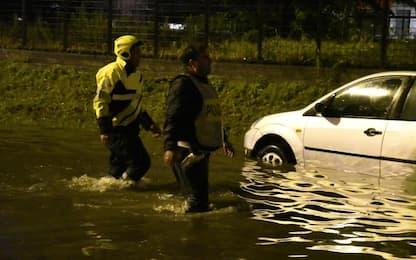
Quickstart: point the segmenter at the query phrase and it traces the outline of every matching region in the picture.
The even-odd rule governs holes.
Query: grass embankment
[[[0,104],[0,122],[3,126],[11,126],[15,124],[36,125],[51,127],[80,128],[96,129],[96,125],[92,103],[96,88],[95,81],[95,74],[98,67],[93,66],[88,69],[67,65],[49,65],[22,63],[2,62],[0,70],[0,85],[2,96],[2,100]],[[324,80],[287,80],[283,81],[270,80],[259,73],[258,77],[244,77],[246,71],[234,71],[240,77],[232,77],[228,71],[228,77],[214,74],[211,78],[221,97],[225,124],[230,128],[231,134],[242,135],[252,122],[261,116],[268,114],[296,109],[304,106],[338,84],[332,77],[326,76]],[[154,75],[146,72],[149,68],[144,67],[146,91],[145,104],[149,112],[157,122],[163,123],[163,116],[165,95],[168,87],[168,82],[159,80],[163,72]],[[172,74],[167,73],[162,78],[171,78]]]

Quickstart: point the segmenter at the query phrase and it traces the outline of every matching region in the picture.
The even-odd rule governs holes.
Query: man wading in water
[[[129,35],[124,35],[115,40],[114,45],[114,52],[117,57],[115,61],[101,68],[96,74],[97,90],[93,103],[100,132],[100,139],[103,144],[107,145],[110,151],[110,165],[109,174],[116,178],[129,178],[134,181],[138,181],[143,177],[150,167],[150,158],[139,136],[140,126],[152,132],[157,136],[161,133],[160,129],[153,121],[142,106],[143,84],[142,74],[137,69],[139,65],[141,56],[140,46],[143,44],[135,36]]]
[[[182,55],[181,60],[185,66],[185,73],[178,76],[171,82],[166,102],[166,118],[164,126],[164,158],[165,164],[172,168],[177,180],[188,198],[189,206],[186,212],[203,212],[209,210],[209,199],[208,168],[210,153],[222,147],[226,155],[232,157],[234,153],[234,149],[228,141],[222,126],[220,104],[217,93],[210,83],[207,76],[211,71],[211,60],[207,47],[203,46],[188,46]]]

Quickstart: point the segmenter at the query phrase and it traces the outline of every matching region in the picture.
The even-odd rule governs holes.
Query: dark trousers
[[[206,154],[204,158],[186,167],[184,167],[179,163],[190,153],[188,149],[183,148],[179,148],[178,151],[179,155],[178,160],[175,164],[173,170],[176,178],[181,187],[182,191],[188,200],[189,204],[188,212],[196,212],[207,211],[209,208],[209,190],[208,171],[209,159],[210,155]]]
[[[110,137],[109,150],[110,148],[110,165],[109,174],[116,178],[120,178],[125,171],[129,178],[135,181],[140,180],[150,168],[150,158],[140,138],[137,134],[126,133],[121,131],[122,132],[116,132],[111,134]]]

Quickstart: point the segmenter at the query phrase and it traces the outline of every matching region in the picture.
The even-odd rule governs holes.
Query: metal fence
[[[238,4],[229,4],[230,1],[210,0],[189,1],[143,0],[23,0],[19,1],[1,1],[0,6],[0,47],[5,48],[15,48],[101,54],[111,53],[114,39],[123,34],[135,34],[146,43],[144,51],[146,55],[160,58],[175,57],[185,43],[197,38],[211,45],[214,58],[221,60],[286,64],[299,64],[331,66],[346,65],[351,66],[416,68],[416,19],[413,8],[399,8],[393,13],[389,6],[376,12],[372,11],[361,12],[359,15],[343,14],[321,9],[321,1],[315,0],[316,4],[315,13],[300,12],[296,6],[288,5],[291,1],[264,0],[252,1],[242,1]],[[325,19],[334,13],[338,17],[334,20]]]

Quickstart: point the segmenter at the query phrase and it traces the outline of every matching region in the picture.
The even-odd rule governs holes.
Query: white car
[[[274,114],[263,117],[254,122],[244,136],[244,145],[246,157],[258,159],[265,164],[273,166],[290,165],[295,165],[307,168],[326,168],[341,171],[361,172],[379,176],[403,174],[416,171],[416,71],[392,71],[373,74],[358,79],[344,85],[326,95],[302,109],[296,111]]]

